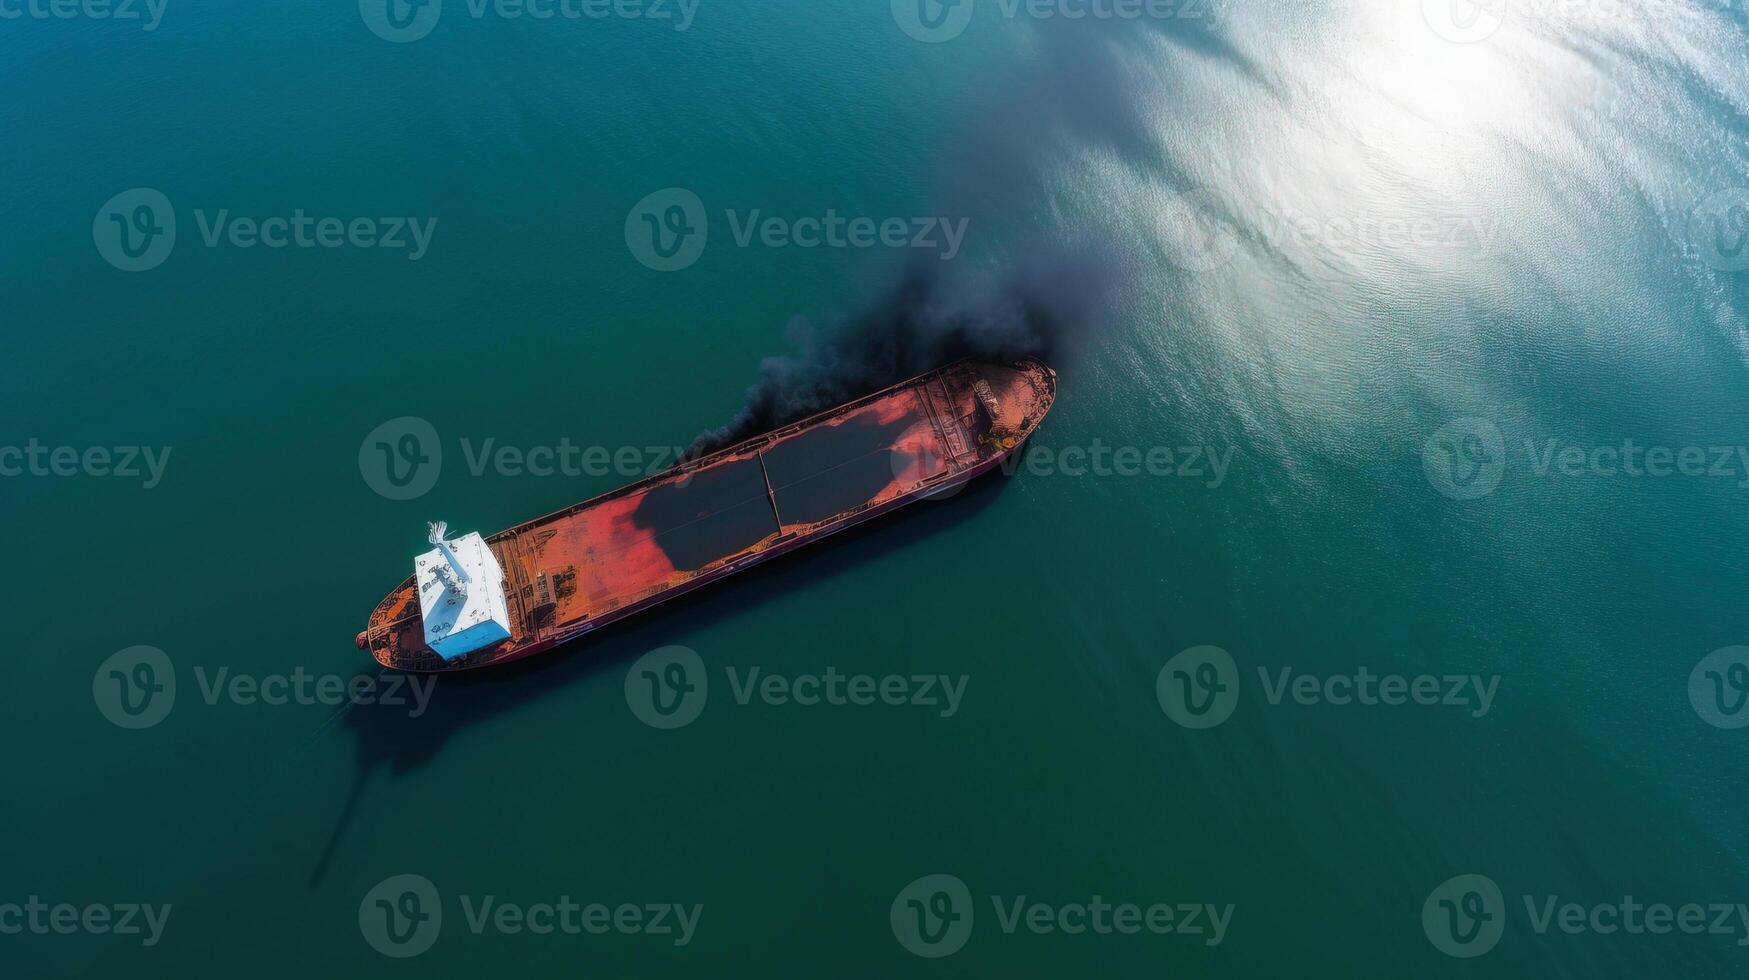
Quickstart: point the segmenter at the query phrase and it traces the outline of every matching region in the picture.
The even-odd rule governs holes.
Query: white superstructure
[[[431,524],[430,542],[437,547],[415,558],[415,571],[426,644],[447,661],[509,639],[511,633],[501,567],[480,534],[474,532],[453,540],[444,540],[447,524],[440,522]]]

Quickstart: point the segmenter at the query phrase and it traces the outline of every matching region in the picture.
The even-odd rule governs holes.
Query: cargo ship
[[[384,667],[413,672],[460,671],[516,661],[553,648],[670,599],[923,498],[939,496],[1001,466],[1035,430],[1055,400],[1056,372],[1034,358],[1007,363],[961,361],[665,471],[652,477],[485,538],[475,532],[452,540],[441,523],[431,525],[431,550],[415,557],[414,573],[377,605],[355,642]]]

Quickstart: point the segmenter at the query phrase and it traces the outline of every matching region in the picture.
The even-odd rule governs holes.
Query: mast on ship
[[[445,540],[447,529],[447,521],[428,522],[428,542],[436,547],[446,561],[444,565],[435,567],[434,571],[447,590],[455,592],[459,597],[466,598],[468,591],[468,584],[471,578],[466,568]]]

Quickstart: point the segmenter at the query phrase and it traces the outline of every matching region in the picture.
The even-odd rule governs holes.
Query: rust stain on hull
[[[446,662],[427,646],[412,577],[378,604],[356,641],[384,666],[407,671],[457,671],[504,663],[539,653],[663,601],[994,469],[1021,445],[1042,420],[1055,398],[1055,372],[1034,359],[1005,364],[962,361],[491,537],[487,541],[503,570],[512,628],[510,640]]]

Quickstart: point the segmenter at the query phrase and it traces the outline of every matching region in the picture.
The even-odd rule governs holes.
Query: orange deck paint
[[[378,604],[356,642],[385,667],[419,672],[457,671],[504,663],[540,653],[664,601],[917,500],[956,487],[1003,464],[1039,425],[1055,399],[1056,374],[1038,360],[1009,363],[961,361],[487,538],[502,570],[511,623],[510,639],[447,661],[427,646],[413,577],[407,579]]]

